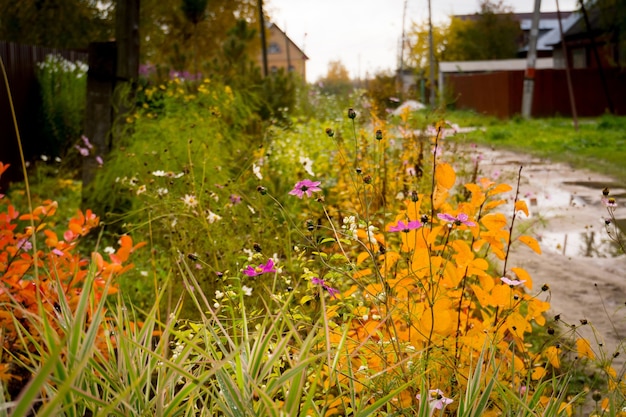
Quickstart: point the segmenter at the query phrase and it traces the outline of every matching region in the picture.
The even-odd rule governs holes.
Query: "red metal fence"
[[[37,149],[42,139],[39,131],[41,114],[39,89],[36,77],[36,64],[43,61],[48,54],[58,54],[71,61],[79,61],[87,62],[88,54],[83,51],[60,50],[0,41],[0,56],[6,70],[19,128],[20,135],[27,159],[34,157],[37,153]],[[20,175],[17,139],[10,110],[8,93],[3,78],[0,84],[0,161],[13,164],[14,169],[9,169],[1,179],[5,184],[8,179],[16,180]]]
[[[472,109],[478,112],[503,118],[507,118],[521,113],[524,71],[501,71],[499,72],[472,74],[447,74],[444,83],[447,98],[452,100],[457,109]],[[572,116],[565,70],[536,70],[532,109],[532,117]],[[577,114],[581,117],[592,117],[601,115],[610,109],[598,69],[578,69],[571,72]],[[608,93],[613,105],[613,113],[617,115],[626,115],[626,71],[612,68],[604,70]]]

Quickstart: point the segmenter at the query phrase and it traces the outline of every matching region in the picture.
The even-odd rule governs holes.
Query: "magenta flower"
[[[88,149],[92,149],[93,147],[93,146],[90,142],[88,138],[84,135],[82,135],[81,138],[83,142]]]
[[[422,223],[420,221],[416,220],[410,221],[406,223],[400,219],[397,224],[397,225],[389,227],[389,231],[392,232],[402,232],[407,233],[411,230],[417,229],[421,227]]]
[[[102,157],[98,155],[98,157],[97,155],[95,159],[97,160],[96,161],[100,167],[102,167],[104,162]]]
[[[275,273],[276,271],[274,268],[274,263],[272,259],[269,259],[266,264],[261,264],[256,267],[248,266],[243,271],[244,274],[250,277],[254,277],[262,274],[269,273]]]
[[[616,208],[617,206],[617,204],[615,198],[611,197],[607,198],[605,196],[602,200],[603,205],[608,208]]]
[[[87,148],[80,147],[79,145],[75,145],[75,147],[79,152],[82,156],[88,156],[89,154],[89,149]]]
[[[308,197],[312,197],[312,192],[317,192],[322,190],[318,186],[322,183],[318,181],[312,181],[308,179],[304,180],[300,181],[295,185],[293,190],[288,193],[292,195],[296,196],[302,199],[305,193]]]
[[[329,295],[334,298],[338,298],[335,296],[340,292],[336,289],[331,287],[327,284],[326,284],[324,280],[316,277],[312,277],[311,282],[315,285],[319,285],[327,291],[328,291]]]
[[[526,282],[526,280],[513,280],[506,277],[501,277],[500,279],[502,283],[503,283],[512,287],[519,286]]]
[[[428,397],[429,395],[429,404],[431,409],[442,410],[446,405],[451,404],[453,400],[444,396],[442,391],[438,389],[433,390],[429,390]],[[417,393],[416,398],[421,401],[421,395]]]
[[[454,223],[456,226],[463,224],[471,227],[477,224],[468,220],[469,216],[464,213],[459,213],[456,217],[446,213],[440,213],[436,215],[440,219],[445,221]]]

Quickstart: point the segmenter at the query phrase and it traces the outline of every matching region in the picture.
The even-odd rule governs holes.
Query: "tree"
[[[142,0],[140,31],[142,35],[142,61],[154,63],[166,70],[186,71],[193,72],[196,59],[202,72],[210,71],[208,64],[221,58],[222,46],[229,35],[229,30],[236,26],[239,20],[246,20],[251,27],[258,21],[256,0],[210,0],[204,13],[200,11],[203,2],[199,0],[187,0],[183,3],[157,0]],[[258,42],[251,42],[246,47],[247,53],[251,55],[258,51]],[[183,8],[180,4],[187,4]]]
[[[592,11],[596,6],[599,11],[599,17],[598,22],[591,22],[592,30],[596,31],[600,30],[606,33],[612,33],[617,46],[615,63],[623,68],[626,67],[626,0],[600,0],[592,1],[586,0],[585,7],[592,21]]]
[[[521,32],[519,24],[514,18],[511,9],[504,5],[502,1],[483,0],[480,4],[480,12],[474,15],[472,19],[464,19],[453,17],[447,31],[447,44],[441,58],[452,61],[481,60],[507,59],[517,57],[517,41]]]
[[[412,67],[419,73],[427,74],[429,69],[429,30],[427,22],[418,23],[414,22],[408,36],[410,44],[408,60],[408,64]],[[447,37],[448,26],[442,25],[433,25],[433,34],[434,54],[435,62],[440,62],[448,42]]]
[[[106,41],[113,36],[114,3],[110,1],[88,0],[19,0],[0,0],[0,39],[8,41],[54,48],[86,48],[91,41]]]
[[[319,83],[323,92],[331,94],[340,95],[348,94],[353,88],[353,86],[347,69],[343,63],[339,60],[329,61],[326,76],[318,80]]]

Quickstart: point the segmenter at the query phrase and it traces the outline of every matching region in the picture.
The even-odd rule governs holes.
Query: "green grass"
[[[457,136],[463,141],[487,145],[531,154],[559,162],[570,163],[573,167],[587,169],[613,177],[620,182],[626,182],[626,117],[606,115],[596,118],[588,118],[579,120],[578,130],[575,130],[572,119],[562,118],[538,119],[525,120],[520,118],[513,118],[509,120],[501,120],[491,117],[481,116],[471,112],[452,112],[445,115],[447,119],[463,127],[473,126],[481,129]]]

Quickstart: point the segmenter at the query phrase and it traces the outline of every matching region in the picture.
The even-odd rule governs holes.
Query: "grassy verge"
[[[612,176],[621,183],[626,182],[626,124],[626,117],[621,117],[606,115],[596,118],[580,119],[578,130],[574,130],[572,119],[558,118],[525,120],[520,118],[505,120],[482,116],[468,112],[452,112],[446,115],[447,119],[462,126],[474,126],[481,129],[458,136],[463,140],[528,153],[555,161],[569,163],[574,167],[587,169]]]

